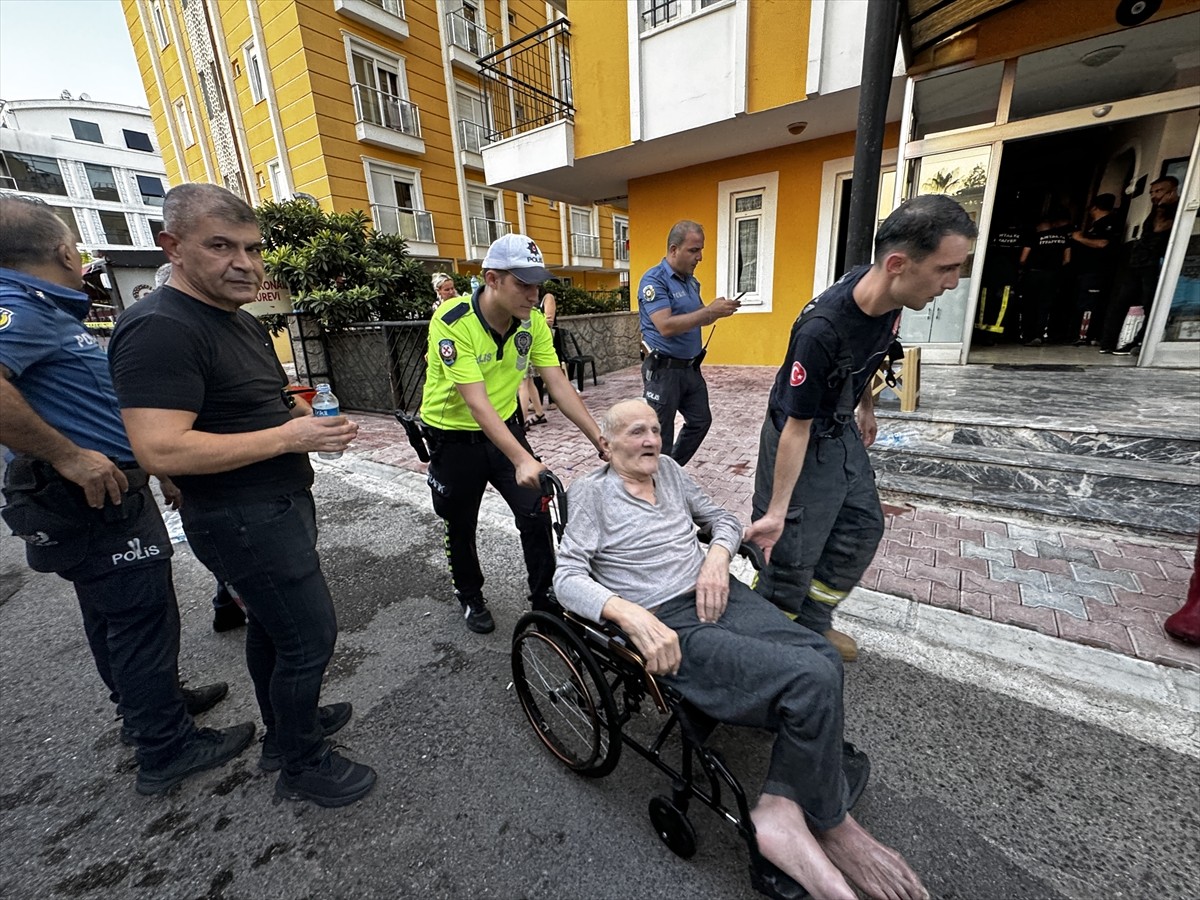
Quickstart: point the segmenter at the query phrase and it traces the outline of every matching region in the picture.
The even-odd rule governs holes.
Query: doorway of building
[[[1188,153],[1195,126],[1195,111],[1180,112],[1005,142],[1003,149],[967,363],[1030,365],[1135,366],[1136,358],[1102,354],[1098,345],[1108,309],[1123,276],[1124,257],[1150,207],[1149,185]],[[1088,225],[1089,208],[1098,198],[1111,199],[1114,241],[1101,255],[1072,250],[1070,234]],[[1107,272],[1101,295],[1085,303],[1079,289],[1088,270],[1099,266]]]

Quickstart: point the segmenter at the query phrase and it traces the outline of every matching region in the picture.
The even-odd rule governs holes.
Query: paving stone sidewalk
[[[1145,540],[1092,527],[1047,525],[947,504],[921,503],[900,507],[889,504],[886,535],[862,583],[863,587],[1037,631],[1074,642],[1101,647],[1155,663],[1200,671],[1200,649],[1170,639],[1162,622],[1184,602],[1196,544],[1181,539]],[[766,367],[712,366],[705,369],[714,417],[713,427],[687,471],[720,503],[749,522],[759,429],[774,370]],[[530,445],[565,482],[600,465],[593,448],[561,413],[549,409],[547,423],[529,430]],[[391,417],[355,414],[361,430],[351,453],[357,457],[418,472],[426,471]],[[602,377],[598,387],[586,382],[582,398],[595,416],[618,400],[641,396],[640,374],[635,366]]]

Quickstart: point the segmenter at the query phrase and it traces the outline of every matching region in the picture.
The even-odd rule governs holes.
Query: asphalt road
[[[698,805],[692,810],[701,850],[690,862],[677,859],[656,840],[646,813],[648,800],[670,787],[655,770],[629,753],[605,780],[583,780],[564,770],[537,742],[510,687],[509,636],[522,607],[523,569],[514,530],[497,516],[480,532],[498,630],[488,637],[467,633],[450,598],[439,529],[419,480],[406,476],[390,485],[324,468],[317,483],[322,555],[339,610],[341,631],[324,698],[354,701],[356,717],[338,737],[350,754],[377,767],[380,783],[366,800],[339,811],[275,800],[273,776],[258,772],[254,747],[225,768],[195,777],[162,798],[144,798],[134,793],[132,752],[118,743],[118,727],[86,646],[73,594],[64,581],[25,570],[19,541],[0,538],[0,898],[26,898],[486,898],[751,897],[744,847],[732,828]],[[1197,761],[1017,700],[935,677],[894,658],[868,652],[847,670],[847,736],[871,754],[875,773],[857,813],[868,829],[903,852],[938,898],[1056,900],[1060,898],[1194,898],[1200,895]],[[217,635],[210,630],[210,578],[184,547],[174,561],[183,625],[182,675],[195,683],[228,680],[232,696],[201,720],[221,726],[256,717],[239,632]],[[752,793],[763,775],[770,739],[765,733],[720,729],[714,738]]]

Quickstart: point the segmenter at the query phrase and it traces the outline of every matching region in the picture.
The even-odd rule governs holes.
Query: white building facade
[[[80,246],[92,254],[111,249],[147,249],[156,247],[155,239],[162,226],[162,206],[167,187],[165,171],[149,110],[133,106],[66,98],[54,100],[0,101],[0,192],[36,198],[53,208],[75,235]]]

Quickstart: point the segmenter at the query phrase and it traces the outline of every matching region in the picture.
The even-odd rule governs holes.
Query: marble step
[[[1133,529],[1191,535],[1200,530],[1200,474],[1192,467],[1163,463],[956,444],[913,439],[893,440],[887,435],[870,451],[881,491],[1026,512],[1035,515],[1117,525]]]
[[[1073,428],[1018,425],[997,422],[933,420],[914,417],[897,418],[884,413],[879,418],[881,441],[935,441],[947,444],[995,449],[1010,448],[1015,450],[1062,454],[1068,456],[1140,461],[1188,466],[1200,465],[1200,427],[1181,428],[1175,434],[1126,433],[1110,429],[1101,430],[1079,424]]]

